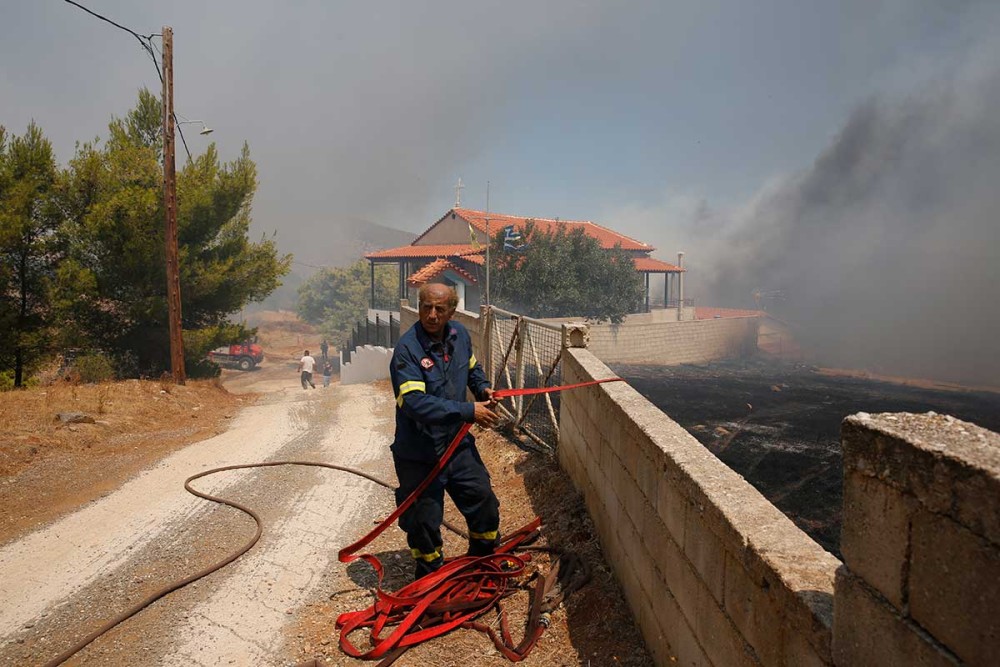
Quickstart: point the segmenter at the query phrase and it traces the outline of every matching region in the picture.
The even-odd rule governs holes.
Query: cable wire
[[[157,72],[159,80],[163,85],[163,76],[162,69],[156,56],[157,50],[152,41],[152,37],[158,35],[156,32],[149,35],[142,35],[131,29],[107,17],[97,13],[73,0],[65,0],[63,1],[74,6],[89,14],[118,28],[134,36],[151,59]],[[173,116],[177,133],[179,134],[189,162],[192,162],[192,156],[176,115],[174,112]]]

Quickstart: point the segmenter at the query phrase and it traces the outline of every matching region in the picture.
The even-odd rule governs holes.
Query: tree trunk
[[[22,251],[19,259],[20,281],[19,279],[20,301],[17,322],[17,331],[18,341],[15,348],[15,366],[14,387],[18,388],[22,386],[23,382],[24,350],[22,345],[24,330],[27,318],[27,253]]]

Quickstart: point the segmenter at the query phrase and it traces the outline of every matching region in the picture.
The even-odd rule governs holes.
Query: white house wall
[[[468,244],[471,242],[468,222],[456,215],[454,219],[449,213],[446,217],[426,232],[424,236],[414,243],[414,245]],[[474,230],[480,243],[485,244],[486,235]]]

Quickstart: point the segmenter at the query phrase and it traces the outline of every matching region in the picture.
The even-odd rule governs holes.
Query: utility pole
[[[164,26],[162,34],[163,93],[162,97],[163,111],[163,149],[165,229],[165,247],[169,333],[171,368],[175,383],[184,385],[186,380],[181,321],[181,305],[177,232],[177,224],[174,119],[172,50],[172,27]]]
[[[486,250],[486,272],[485,301],[486,305],[491,305],[490,296],[490,248],[492,241],[490,234],[490,220],[489,215],[490,201],[490,182],[487,180],[486,197],[486,213],[485,220],[487,241]]]

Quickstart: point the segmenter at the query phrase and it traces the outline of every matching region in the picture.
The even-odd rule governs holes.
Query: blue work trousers
[[[406,512],[400,518],[400,527],[407,533],[407,541],[416,562],[417,577],[435,570],[442,564],[444,558],[440,528],[443,520],[444,494],[446,490],[466,520],[470,536],[468,554],[476,556],[487,555],[493,552],[499,541],[499,502],[492,489],[489,474],[477,450],[474,445],[462,445],[440,474]],[[394,456],[394,463],[400,486],[396,491],[396,504],[400,505],[428,475],[434,466],[434,462],[408,460]]]

